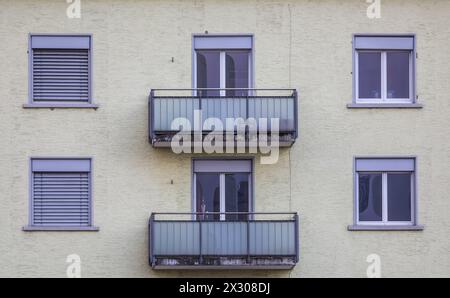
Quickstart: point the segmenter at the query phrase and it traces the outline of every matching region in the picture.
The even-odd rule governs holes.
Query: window
[[[370,36],[356,35],[353,40],[354,50],[354,102],[365,104],[411,104],[415,102],[415,38],[413,35],[397,36]]]
[[[194,88],[205,88],[226,89],[228,90],[198,90],[200,96],[245,96],[249,93],[246,89],[251,88],[252,45],[253,46],[252,36],[227,36],[202,35],[194,37]]]
[[[248,218],[246,214],[222,214],[226,212],[239,212],[247,213],[252,211],[252,204],[251,200],[252,194],[252,160],[194,160],[193,186],[194,188],[194,212],[201,213],[213,212],[215,214],[201,214],[196,218],[204,220],[243,220]]]
[[[416,225],[415,210],[415,158],[357,158],[355,162],[355,185],[356,225]]]
[[[46,159],[36,158],[31,160],[31,189],[30,212],[30,228],[63,228],[82,229],[92,227],[91,176],[91,159]]]
[[[92,62],[91,55],[92,43],[91,36],[87,35],[30,35],[29,58],[30,68],[29,83],[30,95],[29,104],[36,106],[42,105],[51,106],[89,105],[92,101],[92,86],[91,72]]]

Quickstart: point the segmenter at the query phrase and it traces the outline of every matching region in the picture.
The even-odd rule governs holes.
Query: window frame
[[[98,105],[94,103],[93,96],[93,34],[89,33],[29,33],[28,36],[28,99],[27,103],[23,105],[23,108],[92,108],[97,109]],[[52,37],[69,37],[67,38],[85,37],[89,38],[88,61],[88,102],[77,102],[55,101],[49,102],[33,101],[33,56],[32,37]]]
[[[248,64],[248,89],[252,89],[254,85],[254,38],[253,34],[192,34],[192,80],[193,96],[197,96],[197,50],[202,51],[215,51],[219,52],[220,58],[220,89],[226,89],[226,52],[235,51],[249,51]],[[197,47],[195,41],[199,39],[210,39],[208,47]],[[245,38],[250,39],[250,45],[239,45],[243,43],[238,40]],[[220,96],[222,97],[226,96],[226,90],[220,90]],[[227,48],[226,44],[230,44],[229,48]]]
[[[384,225],[391,226],[400,225],[404,225],[409,226],[414,225],[414,217],[415,212],[414,199],[415,195],[414,188],[415,183],[414,182],[414,172],[396,171],[375,171],[371,172],[367,171],[358,171],[354,174],[356,175],[355,180],[357,184],[355,188],[356,192],[356,197],[355,201],[356,207],[356,225],[372,225],[377,226]],[[378,173],[382,175],[382,221],[361,221],[359,218],[360,214],[359,209],[359,174],[372,174]],[[410,174],[411,184],[411,191],[410,204],[411,208],[410,213],[411,221],[388,221],[388,214],[389,211],[388,206],[388,174]]]
[[[354,195],[354,203],[353,226],[349,226],[349,230],[381,230],[385,229],[400,230],[414,229],[421,230],[424,228],[418,224],[418,206],[417,183],[417,156],[411,156],[355,156],[353,160],[353,181],[354,187],[353,191]],[[391,173],[396,174],[403,173],[407,173],[411,174],[411,221],[388,221],[388,197],[387,193],[388,187],[387,176]],[[359,221],[359,174],[380,173],[382,176],[382,221]],[[357,160],[390,160],[394,162],[402,160],[409,160],[413,162],[414,166],[412,171],[407,171],[403,169],[394,170],[395,168],[387,170],[382,169],[364,170],[359,171],[357,168]]]
[[[93,157],[29,157],[29,184],[28,221],[28,225],[23,227],[22,231],[99,231],[99,228],[94,225],[93,195]],[[35,225],[33,221],[34,212],[33,197],[33,181],[34,179],[33,162],[37,160],[52,161],[60,160],[58,161],[72,161],[77,160],[88,161],[90,166],[89,176],[89,192],[88,196],[89,200],[89,226],[71,226],[61,225],[49,226]]]
[[[416,85],[416,38],[415,34],[354,34],[352,39],[353,75],[353,95],[352,104],[348,107],[358,107],[355,105],[382,106],[386,107],[393,106],[407,106],[411,107],[417,104]],[[410,98],[387,98],[387,52],[409,52],[409,90]],[[359,52],[374,52],[381,53],[381,98],[359,98]],[[363,49],[356,48],[356,42],[357,38],[393,38],[392,43],[394,43],[396,37],[401,38],[411,38],[413,41],[413,49],[397,49],[393,46],[380,45],[379,48]]]
[[[249,200],[248,204],[249,208],[249,213],[253,213],[255,209],[254,195],[255,189],[254,161],[254,158],[193,158],[191,164],[191,200],[192,220],[197,220],[196,211],[197,213],[196,181],[197,183],[196,176],[197,173],[204,173],[219,174],[220,184],[220,212],[225,212],[225,174],[236,173],[247,173],[244,171],[241,172],[223,171],[218,170],[216,171],[213,170],[197,172],[195,168],[195,163],[199,161],[203,161],[208,163],[232,161],[237,161],[250,162],[250,172],[248,172],[249,178]],[[225,222],[225,214],[220,214],[220,220]],[[249,216],[250,220],[253,216]]]

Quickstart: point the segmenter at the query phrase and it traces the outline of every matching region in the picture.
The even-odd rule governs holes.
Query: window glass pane
[[[197,51],[197,88],[220,88],[220,51]],[[220,94],[219,90],[207,91],[203,90],[198,92],[199,96],[219,96]]]
[[[409,173],[402,174],[388,174],[388,221],[411,221],[411,174]]]
[[[226,88],[249,88],[249,51],[231,51],[226,53]],[[248,91],[242,90],[227,90],[227,96],[246,96]]]
[[[409,74],[410,56],[410,52],[387,52],[387,98],[410,98],[410,78]]]
[[[359,58],[358,62],[359,90],[359,98],[381,98],[381,52],[359,52],[358,54]]]
[[[220,212],[220,178],[219,174],[201,173],[196,173],[196,212],[204,213],[205,212]],[[199,219],[216,220],[220,220],[220,215],[204,215],[198,216]]]
[[[382,221],[382,177],[381,173],[361,173],[357,176],[359,176],[359,221]]]
[[[226,212],[249,212],[249,174],[245,173],[240,173],[236,174],[225,174],[225,208]],[[247,215],[227,215],[226,218],[228,220],[243,220],[247,219]]]

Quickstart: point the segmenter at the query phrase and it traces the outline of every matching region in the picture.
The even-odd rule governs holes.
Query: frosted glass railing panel
[[[226,125],[226,118],[246,118],[247,113],[247,109],[246,98],[229,98],[225,97],[223,98],[202,98],[201,101],[202,112],[202,116],[204,120],[208,118],[220,118],[224,126]]]
[[[256,119],[267,118],[267,123],[270,131],[270,118],[279,118],[279,131],[295,131],[295,105],[293,97],[254,97],[249,99],[248,108],[248,116]]]
[[[158,256],[197,256],[201,255],[206,256],[291,256],[296,255],[296,232],[295,221],[251,221],[247,222],[219,221],[206,221],[202,222],[194,221],[155,221],[153,229],[154,231],[153,240],[153,255]]]
[[[189,120],[193,126],[194,114],[194,110],[198,110],[200,108],[199,103],[199,99],[197,98],[185,97],[187,98],[154,98],[153,115],[153,123],[155,131],[179,131],[179,129],[172,129],[171,126],[173,120],[180,117],[189,119]]]
[[[296,251],[295,238],[295,222],[250,222],[249,231],[249,255],[263,255],[267,256],[272,255],[295,255]]]
[[[168,221],[166,222],[154,222],[153,248],[155,255],[168,255],[172,256],[183,255],[200,255],[200,231],[198,222],[184,222]]]
[[[153,131],[162,132],[179,131],[178,127],[175,129],[171,129],[172,121],[179,117],[185,118],[189,120],[193,130],[194,120],[194,110],[202,110],[202,121],[208,118],[217,118],[221,120],[226,129],[226,118],[241,118],[245,119],[250,118],[254,118],[258,122],[260,118],[266,118],[269,131],[271,130],[271,118],[279,118],[279,128],[280,132],[295,132],[295,97],[290,96],[286,97],[250,97],[246,98],[234,97],[205,98],[191,97],[155,97],[153,100],[153,110],[152,115],[153,123]]]
[[[202,255],[247,255],[247,227],[246,223],[240,222],[204,222],[202,225]]]

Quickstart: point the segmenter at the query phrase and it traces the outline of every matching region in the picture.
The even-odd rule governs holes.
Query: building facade
[[[80,261],[82,277],[366,277],[370,272],[385,277],[448,277],[450,273],[449,165],[450,55],[446,49],[450,46],[450,2],[445,0],[415,1],[398,0],[382,1],[380,8],[359,0],[333,1],[141,1],[36,1],[0,0],[0,34],[2,58],[0,77],[0,129],[3,139],[0,148],[0,277],[66,277],[72,264]],[[264,143],[264,131],[269,130],[269,144],[279,136],[279,151],[254,152],[248,131],[244,133],[244,154],[236,151],[178,153],[170,147],[180,126],[172,126],[173,120],[180,117],[192,125],[185,136],[198,131],[201,143],[218,123],[195,123],[195,109],[205,118],[255,118],[257,144]],[[230,150],[236,148],[239,140],[233,133]],[[260,119],[270,120],[266,127]]]

